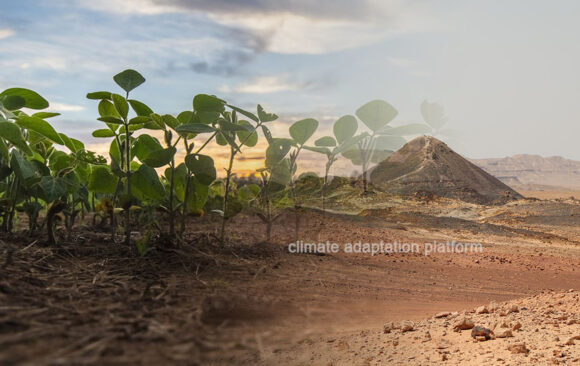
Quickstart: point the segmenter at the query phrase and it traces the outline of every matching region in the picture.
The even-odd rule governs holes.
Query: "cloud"
[[[299,81],[292,81],[290,77],[284,76],[259,76],[237,85],[232,88],[226,85],[219,87],[218,90],[223,93],[261,94],[269,94],[290,91],[301,90],[299,91],[317,90],[334,85],[335,83],[331,78],[322,78],[315,80],[311,80],[303,82]]]
[[[8,38],[9,37],[15,34],[14,30],[6,28],[7,29],[0,29],[0,39]]]
[[[62,103],[50,103],[48,110],[56,112],[70,112],[81,111],[85,109],[85,107],[77,105],[68,104]]]
[[[408,73],[414,76],[419,77],[427,77],[431,75],[429,72],[422,70],[420,63],[417,60],[403,57],[397,57],[391,56],[387,58],[388,62],[394,66],[404,69],[406,69]]]

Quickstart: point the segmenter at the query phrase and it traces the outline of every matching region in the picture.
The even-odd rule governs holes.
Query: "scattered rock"
[[[498,304],[494,301],[490,302],[490,303],[488,307],[489,312],[494,312],[498,310],[499,308]]]
[[[515,331],[521,329],[522,325],[519,321],[517,322],[512,326],[512,330]]]
[[[506,338],[513,337],[513,334],[511,329],[506,329],[496,334],[496,337],[499,338]]]
[[[511,305],[509,309],[507,310],[507,314],[516,313],[520,312],[519,311],[519,310],[518,306],[514,304],[515,305]]]
[[[507,350],[509,350],[512,354],[516,354],[527,353],[530,351],[526,348],[525,343],[516,343],[508,345]]]
[[[395,329],[394,323],[392,322],[387,322],[383,327],[383,333],[387,334],[390,333],[391,333],[391,331]]]
[[[472,329],[475,325],[473,321],[471,319],[464,317],[454,326],[454,330],[458,331],[461,330],[465,330]]]
[[[483,337],[485,341],[490,339],[493,332],[489,329],[482,326],[476,326],[472,329],[471,334],[471,336],[477,340],[479,341],[479,337]]]
[[[487,307],[488,306],[481,306],[477,308],[476,311],[477,314],[485,314],[489,313],[489,311]]]
[[[406,320],[402,322],[401,323],[401,331],[402,333],[406,332],[413,331],[415,327],[415,325],[412,321],[408,321]]]
[[[435,318],[444,318],[449,316],[450,314],[451,316],[451,312],[439,312],[441,313],[437,313],[434,317]]]
[[[475,341],[480,342],[482,342],[488,340],[485,336],[478,336],[474,337],[475,339]]]

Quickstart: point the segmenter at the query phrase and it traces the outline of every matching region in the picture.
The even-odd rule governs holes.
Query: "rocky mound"
[[[429,194],[438,197],[456,198],[468,202],[483,204],[501,204],[514,199],[523,198],[520,194],[499,180],[456,153],[445,144],[433,137],[424,136],[412,140],[388,158],[377,165],[370,175],[371,182],[378,190],[404,195]]]
[[[469,311],[455,312],[442,312],[422,322],[405,321],[397,323],[387,322],[384,327],[382,340],[386,345],[384,362],[401,364],[480,364],[484,365],[507,364],[514,365],[528,363],[548,364],[571,363],[580,361],[580,348],[574,345],[580,343],[580,318],[578,314],[580,297],[578,293],[571,290],[565,293],[548,292],[529,298],[499,304],[493,303]]]

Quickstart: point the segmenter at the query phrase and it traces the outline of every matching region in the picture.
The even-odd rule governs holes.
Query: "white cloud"
[[[50,103],[49,109],[48,110],[56,112],[70,112],[81,111],[85,109],[85,107],[77,105],[68,104],[62,103]]]
[[[15,34],[14,30],[6,28],[7,29],[0,29],[0,39],[8,38],[9,37]]]
[[[403,57],[395,57],[391,56],[387,58],[388,62],[394,66],[407,70],[409,74],[418,77],[427,77],[431,75],[430,73],[421,69],[421,65],[417,60]]]
[[[265,94],[281,92],[301,89],[302,84],[289,82],[283,78],[275,76],[262,76],[249,80],[248,82],[242,83],[232,88],[227,86],[221,86],[218,90],[224,93],[232,93]]]

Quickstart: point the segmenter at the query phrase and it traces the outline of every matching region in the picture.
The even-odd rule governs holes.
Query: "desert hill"
[[[559,156],[547,157],[542,157],[538,155],[533,155],[521,154],[503,158],[473,159],[471,161],[486,171],[512,187],[519,188],[525,186],[544,186],[561,187],[569,189],[580,189],[580,161],[569,160]]]
[[[515,199],[521,198],[520,194],[490,174],[456,153],[444,143],[432,137],[422,136],[409,142],[387,159],[377,165],[370,175],[371,182],[378,190],[405,195],[412,195],[418,193],[426,193],[441,197],[456,198],[468,202],[484,204],[500,204]]]

